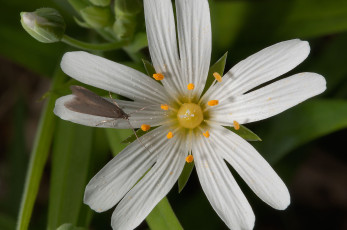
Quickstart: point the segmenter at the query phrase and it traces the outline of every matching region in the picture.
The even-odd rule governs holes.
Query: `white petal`
[[[245,229],[252,229],[254,225],[255,217],[251,207],[232,175],[225,162],[217,153],[207,138],[198,137],[196,143],[194,143],[193,148],[194,160],[201,185],[209,201],[216,212],[229,228],[234,230]],[[215,135],[213,132],[211,135]]]
[[[112,216],[112,226],[114,230],[118,229],[127,230],[133,229],[139,225],[156,205],[170,190],[177,180],[184,166],[186,153],[180,149],[181,142],[176,136],[168,141],[165,137],[167,144],[158,157],[158,161],[148,173],[134,187],[121,201],[116,208]]]
[[[61,63],[62,70],[68,75],[81,82],[121,95],[133,100],[140,101],[144,101],[158,103],[164,103],[167,99],[164,89],[159,83],[140,72],[123,65],[116,63],[101,57],[80,51],[78,52],[69,52],[64,54]]]
[[[293,39],[275,44],[262,50],[240,62],[227,72],[223,78],[222,84],[218,84],[209,90],[209,96],[213,97],[218,96],[225,98],[242,94],[262,84],[282,75],[291,70],[304,61],[310,52],[310,48],[308,42],[297,39]]]
[[[116,100],[117,104],[128,114],[130,115],[129,119],[131,126],[129,126],[129,122],[124,119],[117,119],[117,120],[110,118],[97,116],[75,112],[65,107],[65,103],[72,100],[74,97],[74,95],[68,95],[58,98],[55,105],[54,113],[62,119],[70,121],[79,124],[93,127],[114,128],[126,129],[133,128],[140,128],[142,124],[147,124],[151,126],[158,126],[164,123],[167,119],[165,111],[161,110],[159,105],[148,104],[141,102],[124,101],[120,100]]]
[[[88,184],[85,191],[84,202],[97,212],[100,212],[108,210],[121,200],[121,199],[134,185],[155,162],[160,151],[166,151],[167,147],[167,140],[165,131],[167,127],[160,127],[139,138],[143,144],[148,148],[146,150],[138,140],[137,140],[128,146],[120,153],[115,157],[94,176]]]
[[[178,30],[179,44],[182,72],[182,77],[184,80],[183,90],[186,90],[188,83],[192,83],[196,86],[192,93],[196,93],[199,97],[204,88],[210,64],[211,48],[211,27],[209,6],[207,0],[176,0],[177,24]]]
[[[290,204],[290,196],[287,188],[283,182],[272,168],[256,150],[247,142],[236,134],[222,127],[217,127],[215,136],[211,133],[210,137],[216,149],[231,165],[255,193],[259,197],[273,208],[283,210]]]
[[[216,121],[223,125],[232,125],[234,120],[240,123],[248,123],[268,118],[292,107],[310,98],[323,92],[326,88],[326,82],[323,76],[313,73],[300,73],[278,81],[264,87],[243,95],[238,96],[234,98],[231,97],[220,104],[211,110],[211,121]]]
[[[180,68],[176,36],[175,24],[171,0],[144,0],[144,6],[146,27],[149,49],[154,67],[158,73],[162,73],[164,77],[163,83],[167,91],[173,96],[175,96],[181,87]]]

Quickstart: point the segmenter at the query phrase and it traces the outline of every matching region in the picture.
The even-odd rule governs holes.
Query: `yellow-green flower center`
[[[179,122],[179,123],[182,127],[191,129],[195,128],[200,125],[203,120],[203,113],[200,106],[196,104],[192,103],[185,103],[183,104],[182,104],[177,113],[177,118]]]

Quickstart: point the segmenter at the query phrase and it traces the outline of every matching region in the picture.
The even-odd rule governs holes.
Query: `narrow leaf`
[[[32,213],[33,207],[35,202],[43,172],[48,156],[55,127],[57,117],[53,113],[55,102],[57,95],[51,95],[48,99],[42,113],[39,126],[35,137],[35,141],[33,149],[31,155],[29,163],[23,195],[17,224],[17,230],[27,230],[28,228]],[[64,80],[65,76],[62,71],[58,69],[54,76],[51,88],[54,90],[60,86]]]
[[[223,76],[226,61],[228,52],[226,52],[215,64],[210,67],[208,75],[203,93],[205,93],[207,90],[212,84],[215,79],[213,75],[213,73],[217,72],[218,73],[222,76]]]
[[[62,225],[55,230],[88,230],[85,228],[81,227],[77,227],[70,223],[66,223]]]
[[[232,131],[240,136],[244,139],[248,141],[262,141],[260,137],[256,135],[256,134],[246,127],[242,125],[239,126],[241,127],[237,130],[233,127],[224,127]]]
[[[258,131],[260,132],[263,130],[263,143],[258,145],[260,151],[270,163],[275,163],[278,161],[291,151],[303,144],[325,135],[342,129],[347,128],[347,102],[343,100],[322,100],[312,100],[296,107],[272,119],[270,126],[268,126],[266,130],[263,129]]]
[[[157,205],[148,216],[147,215],[146,221],[149,226],[151,230],[183,230],[183,228],[180,223],[172,209],[170,204],[167,198],[165,196]]]
[[[91,128],[71,123],[63,120],[59,120],[59,124],[53,148],[52,167],[48,219],[47,230],[54,230],[62,224],[67,223],[77,224],[81,209],[83,205],[83,196],[85,187],[87,183],[87,179],[92,146],[93,129]]]
[[[190,163],[186,163],[182,172],[178,180],[178,192],[181,193],[181,192],[187,183],[192,172],[194,168],[194,162]]]

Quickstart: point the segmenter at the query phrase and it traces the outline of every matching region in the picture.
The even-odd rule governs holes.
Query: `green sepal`
[[[152,75],[156,73],[155,69],[152,64],[148,61],[144,59],[142,59],[144,65],[148,76],[152,78],[154,76]]]
[[[239,126],[241,127],[237,130],[233,127],[224,127],[230,130],[238,135],[244,139],[248,141],[262,141],[260,137],[256,135],[256,134],[246,127],[242,125]]]
[[[203,95],[205,93],[212,84],[215,79],[213,75],[213,73],[217,72],[218,73],[222,76],[223,76],[224,71],[227,57],[228,53],[227,51],[215,64],[210,67],[206,82],[205,87],[203,91]]]
[[[178,192],[181,193],[181,192],[187,183],[192,172],[194,168],[194,162],[188,163],[186,161],[186,163],[180,176],[178,180]]]

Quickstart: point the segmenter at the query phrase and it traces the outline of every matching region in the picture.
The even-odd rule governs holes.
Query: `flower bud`
[[[109,6],[111,2],[111,0],[89,0],[93,5],[98,6],[103,6],[101,7]]]
[[[33,12],[21,12],[21,23],[24,29],[33,37],[39,41],[45,43],[52,43],[60,41],[64,35],[66,26],[63,18],[57,10],[50,8],[40,8]]]
[[[80,9],[80,14],[87,24],[94,28],[99,29],[103,28],[112,24],[112,18],[113,18],[111,10],[109,7],[104,8],[102,7],[93,6],[89,6],[85,8],[81,10]]]
[[[134,15],[139,13],[143,8],[142,4],[140,0],[118,0],[116,1],[115,2],[115,9],[116,15],[119,14],[125,14]]]

